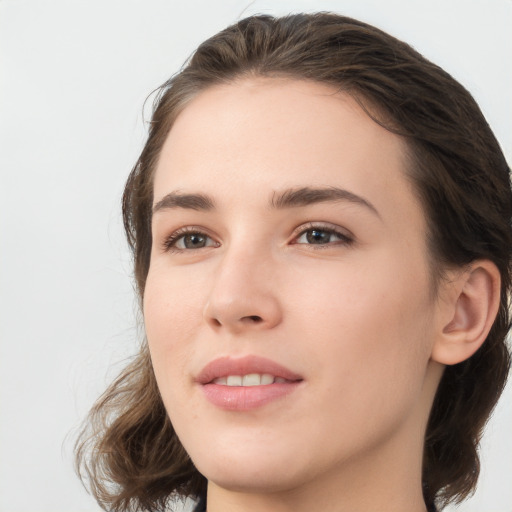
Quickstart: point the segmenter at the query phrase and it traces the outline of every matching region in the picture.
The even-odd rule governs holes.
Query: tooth
[[[221,377],[216,379],[213,381],[214,384],[225,385],[227,384],[227,378],[225,377]]]
[[[276,377],[274,381],[276,383],[285,383],[286,381],[286,379],[280,377]]]
[[[261,385],[268,385],[273,383],[274,381],[274,376],[270,374],[265,374],[261,375]]]
[[[260,385],[261,379],[260,375],[258,374],[249,374],[244,376],[243,375],[242,384],[244,386],[255,386]]]
[[[230,386],[241,386],[242,384],[242,377],[240,376],[233,376],[231,375],[227,377],[227,385]]]

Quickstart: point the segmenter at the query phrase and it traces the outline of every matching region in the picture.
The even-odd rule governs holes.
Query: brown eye
[[[347,244],[353,241],[347,236],[334,230],[320,227],[315,227],[303,231],[298,237],[295,242],[297,244],[317,245],[340,244]]]
[[[217,247],[219,244],[209,236],[202,232],[187,229],[185,230],[179,230],[175,232],[165,240],[163,247],[165,251],[175,252],[199,249],[210,247]]]
[[[312,229],[306,232],[306,239],[308,243],[313,244],[325,244],[330,242],[332,237],[333,233],[323,230]]]
[[[208,237],[200,233],[191,233],[181,237],[181,244],[179,244],[179,240],[177,241],[177,245],[181,245],[187,249],[193,249],[202,248],[207,245]]]

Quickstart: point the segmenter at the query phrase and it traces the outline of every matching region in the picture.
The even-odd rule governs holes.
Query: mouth
[[[231,375],[224,377],[220,377],[213,380],[212,383],[215,384],[227,386],[233,386],[250,387],[264,385],[270,385],[276,383],[282,383],[291,382],[286,379],[269,374],[263,374],[253,373],[241,376],[239,375]]]
[[[246,356],[241,358],[222,357],[211,362],[199,373],[196,379],[208,401],[219,408],[232,411],[246,411],[264,406],[269,403],[280,399],[292,393],[304,379],[300,375],[271,360],[257,356]]]

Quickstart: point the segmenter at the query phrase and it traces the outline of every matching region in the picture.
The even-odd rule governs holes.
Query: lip
[[[235,411],[246,411],[257,408],[279,399],[291,393],[299,386],[303,379],[300,375],[273,361],[259,356],[246,356],[240,358],[224,357],[213,360],[204,367],[195,379],[200,386],[207,400],[216,406],[226,410]],[[232,375],[246,375],[251,373],[268,374],[285,379],[287,382],[247,387],[221,385],[213,383],[215,379]]]
[[[240,358],[224,357],[219,358],[212,361],[205,366],[197,376],[196,381],[201,384],[207,384],[218,378],[230,375],[245,375],[253,373],[270,374],[291,381],[303,380],[301,376],[281,365],[269,359],[258,356],[245,356]]]

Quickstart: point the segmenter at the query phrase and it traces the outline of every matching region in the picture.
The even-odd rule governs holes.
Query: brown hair
[[[128,242],[133,251],[136,283],[142,299],[150,261],[151,236],[152,180],[160,150],[177,116],[196,94],[214,84],[230,82],[245,75],[290,77],[326,83],[353,96],[375,121],[406,139],[409,155],[409,173],[423,205],[429,226],[429,244],[434,280],[442,279],[442,271],[449,266],[461,267],[477,259],[489,259],[497,265],[502,279],[500,311],[482,348],[467,361],[447,367],[437,392],[426,433],[423,462],[423,487],[426,504],[443,506],[450,501],[461,501],[474,489],[480,469],[477,448],[484,426],[503,389],[511,360],[504,341],[509,328],[509,309],[512,199],[509,177],[510,170],[494,136],[471,95],[448,74],[402,42],[376,28],[356,20],[328,13],[290,15],[282,18],[255,16],[242,20],[204,42],[181,71],[162,86],[155,101],[148,140],[127,181],[123,199],[123,215]],[[77,444],[77,464],[85,474],[99,503],[107,510],[152,510],[164,506],[172,496],[199,495],[205,491],[206,480],[195,468],[176,435],[166,413],[157,388],[145,341],[138,355],[109,388],[90,412],[89,425]]]

